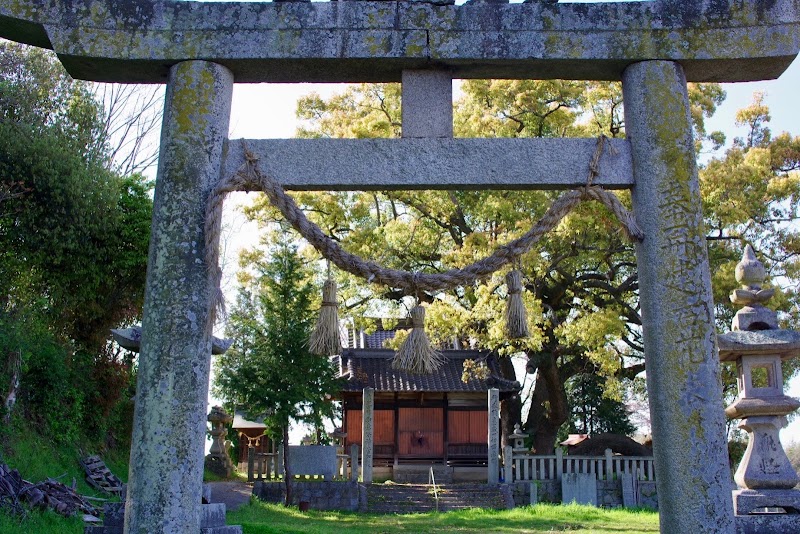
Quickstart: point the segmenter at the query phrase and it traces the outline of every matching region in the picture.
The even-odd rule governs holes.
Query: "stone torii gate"
[[[646,236],[637,251],[662,532],[733,532],[734,523],[709,275],[686,83],[750,81],[779,77],[800,50],[800,0],[658,0],[642,3],[558,4],[544,0],[515,4],[478,0],[457,7],[446,0],[218,3],[132,0],[4,0],[0,6],[0,36],[54,50],[72,77],[96,81],[168,84],[150,247],[125,532],[198,532],[210,354],[210,284],[205,257],[204,221],[207,197],[217,181],[242,163],[243,143],[227,140],[233,82],[403,82],[403,134],[400,140],[301,140],[249,141],[248,146],[261,157],[260,167],[290,189],[483,188],[568,188],[580,185],[594,146],[593,140],[452,139],[451,78],[482,78],[622,80],[628,140],[616,141],[617,155],[604,160],[599,186],[632,189],[634,211]]]

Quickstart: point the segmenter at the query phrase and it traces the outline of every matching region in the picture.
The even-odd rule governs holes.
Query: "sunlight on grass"
[[[77,534],[83,532],[84,523],[81,517],[64,518],[52,512],[31,511],[23,522],[18,518],[11,517],[0,511],[0,534]]]
[[[653,533],[659,531],[657,512],[647,510],[603,509],[573,504],[563,506],[546,504],[509,510],[471,509],[457,512],[395,515],[375,515],[325,511],[301,513],[295,508],[285,508],[278,505],[257,502],[228,514],[228,525],[243,525],[245,534],[288,533],[332,533],[344,531],[350,533],[433,532],[472,532],[517,533],[558,532],[568,531],[578,533]]]

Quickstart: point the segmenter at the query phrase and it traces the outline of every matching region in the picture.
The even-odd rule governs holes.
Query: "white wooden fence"
[[[256,453],[254,448],[251,447],[248,452],[247,472],[249,482],[260,480],[270,480],[282,478],[283,474],[283,463],[282,444],[276,453]],[[334,475],[334,479],[357,480],[358,476],[358,445],[351,445],[351,454],[345,454],[340,450],[336,457],[336,463]],[[354,471],[352,466],[356,466]]]
[[[584,474],[594,474],[597,480],[613,480],[623,474],[634,474],[638,480],[647,480],[651,481],[655,479],[654,460],[652,456],[644,457],[622,456],[615,455],[607,448],[603,457],[577,456],[564,455],[561,450],[557,450],[555,455],[534,455],[524,451],[514,451],[511,446],[506,446],[504,452],[504,478],[506,482],[517,481],[544,480],[561,480],[562,475],[571,473]]]

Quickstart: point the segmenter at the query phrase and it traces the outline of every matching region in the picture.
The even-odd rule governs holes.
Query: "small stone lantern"
[[[508,436],[508,439],[511,444],[513,448],[513,452],[527,452],[527,449],[524,443],[524,441],[529,435],[522,432],[519,424],[518,423],[514,425],[514,432]]]
[[[749,438],[747,449],[734,477],[739,488],[733,492],[734,509],[737,516],[747,516],[755,510],[767,508],[781,508],[788,513],[796,513],[800,508],[800,491],[792,489],[800,480],[793,468],[779,440],[779,430],[786,425],[786,416],[800,407],[800,402],[791,397],[784,395],[781,362],[800,355],[800,333],[790,330],[779,329],[776,313],[763,305],[774,295],[774,290],[760,287],[766,276],[764,267],[756,258],[752,248],[747,245],[741,262],[736,267],[736,280],[743,286],[731,294],[731,302],[743,306],[732,322],[732,331],[718,337],[721,361],[735,362],[737,367],[738,398],[725,410],[728,417],[741,420],[738,426],[748,432]],[[754,530],[760,532],[783,532],[782,528],[773,525]],[[758,521],[765,522],[766,518],[762,516]]]
[[[212,444],[208,454],[205,459],[205,467],[211,472],[221,477],[228,478],[232,475],[234,468],[233,464],[226,450],[224,437],[227,433],[226,425],[233,421],[233,417],[226,412],[221,406],[214,406],[206,419],[211,423],[210,434],[212,438]]]

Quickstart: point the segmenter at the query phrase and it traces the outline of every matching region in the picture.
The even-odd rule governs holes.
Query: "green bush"
[[[5,355],[15,351],[21,354],[21,378],[15,411],[32,423],[39,433],[58,443],[91,443],[91,448],[102,450],[119,446],[127,448],[131,430],[135,376],[132,360],[111,353],[109,349],[97,356],[78,349],[58,340],[48,329],[43,319],[32,312],[11,314],[0,312],[0,354]],[[0,378],[2,384],[9,384],[10,369],[4,369]]]

